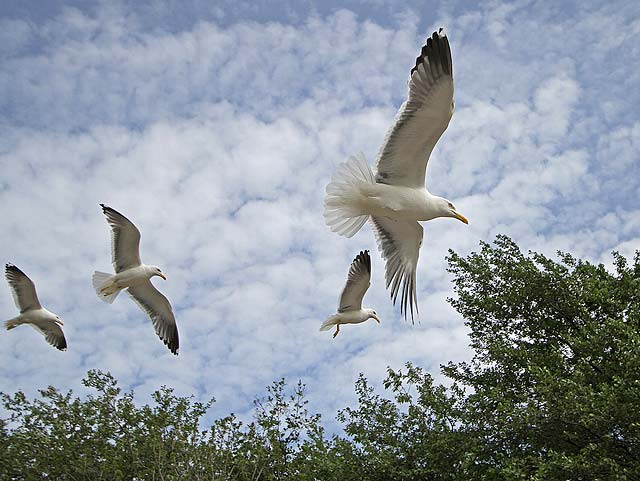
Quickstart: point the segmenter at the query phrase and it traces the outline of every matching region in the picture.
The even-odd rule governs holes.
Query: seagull
[[[385,277],[394,305],[399,294],[401,314],[406,318],[410,309],[412,322],[418,311],[416,291],[416,268],[423,237],[423,227],[418,223],[440,217],[451,217],[468,224],[468,219],[458,212],[451,201],[432,194],[424,187],[427,163],[434,146],[448,126],[454,110],[453,95],[454,91],[451,52],[446,33],[441,29],[428,38],[410,73],[408,84],[408,98],[400,108],[379,152],[375,174],[362,154],[352,156],[338,167],[326,189],[324,217],[331,230],[346,237],[352,237],[367,221],[371,221],[381,255],[386,261]]]
[[[61,328],[63,321],[55,314],[42,307],[37,296],[34,284],[31,279],[22,272],[19,268],[12,264],[6,264],[5,269],[5,276],[11,288],[16,307],[20,309],[20,315],[5,322],[6,329],[10,330],[22,324],[29,324],[44,336],[47,342],[51,345],[62,351],[67,350],[67,343],[63,332]]]
[[[368,250],[360,252],[353,261],[349,269],[347,282],[341,294],[338,309],[338,313],[330,317],[323,322],[319,330],[322,331],[330,330],[335,324],[336,328],[333,339],[340,333],[340,324],[356,324],[364,322],[371,318],[375,319],[380,324],[380,320],[374,310],[362,308],[362,300],[366,292],[370,285],[371,261]]]
[[[178,355],[179,340],[176,322],[171,306],[167,298],[154,287],[150,280],[154,275],[166,280],[165,276],[159,267],[142,265],[139,254],[140,233],[136,226],[126,217],[110,207],[100,204],[111,228],[112,252],[112,262],[116,275],[97,271],[93,275],[93,285],[99,298],[108,303],[112,303],[122,289],[126,289],[131,298],[147,313],[153,323],[156,333],[173,354]]]

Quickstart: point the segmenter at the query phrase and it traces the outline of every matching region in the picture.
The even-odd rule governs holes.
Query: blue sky
[[[444,259],[450,247],[464,255],[503,232],[523,247],[552,255],[559,249],[609,266],[614,248],[629,257],[640,245],[640,114],[640,7],[637,2],[483,2],[289,2],[136,2],[7,2],[0,5],[0,202],[3,224],[0,234],[1,261],[15,263],[35,281],[41,303],[64,318],[69,352],[59,353],[28,327],[0,333],[0,392],[22,389],[31,394],[50,384],[82,391],[79,382],[88,369],[109,370],[142,401],[163,383],[203,400],[215,395],[214,414],[247,413],[266,385],[282,377],[307,383],[312,409],[329,417],[353,400],[353,383],[360,371],[377,383],[387,368],[411,360],[438,374],[438,364],[470,358],[466,327],[445,300],[454,293]],[[448,30],[454,61],[456,111],[428,166],[427,184],[431,192],[450,198],[470,220],[469,226],[442,218],[425,224],[425,236],[417,271],[421,322],[414,326],[402,320],[384,290],[383,267],[369,226],[348,241],[330,232],[322,218],[323,190],[337,164],[361,150],[371,164],[405,94],[407,76],[424,38],[441,25]],[[142,231],[142,261],[160,266],[169,280],[153,280],[174,306],[181,337],[180,357],[174,358],[156,337],[148,318],[125,296],[106,306],[92,292],[91,272],[110,269],[109,230],[98,205],[103,202],[126,214]],[[317,329],[334,310],[350,262],[360,249],[372,250],[373,274],[365,305],[377,310],[383,321],[343,328],[337,340]],[[7,284],[0,291],[0,314],[5,320],[16,314]]]

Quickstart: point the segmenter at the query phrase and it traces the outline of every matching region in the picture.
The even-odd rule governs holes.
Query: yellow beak
[[[460,214],[456,212],[455,213],[454,217],[461,221],[462,222],[466,224],[468,224],[469,223],[467,218],[461,214]]]
[[[165,280],[167,280],[167,279],[164,274],[159,274],[161,275],[159,276]]]

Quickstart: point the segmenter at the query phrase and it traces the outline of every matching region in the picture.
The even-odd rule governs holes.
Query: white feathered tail
[[[92,279],[93,286],[99,298],[104,301],[108,303],[112,303],[119,294],[120,290],[114,286],[112,287],[109,286],[113,274],[106,273],[98,271],[94,271]]]
[[[359,188],[363,184],[375,184],[375,178],[372,171],[363,154],[350,157],[346,162],[340,164],[326,188],[326,194],[324,202],[324,213],[325,221],[332,231],[350,238],[356,234],[369,218],[368,214],[363,215],[360,206],[364,200]]]
[[[329,330],[338,323],[339,317],[337,314],[333,315],[324,321],[321,326],[319,330],[320,331],[325,331]]]

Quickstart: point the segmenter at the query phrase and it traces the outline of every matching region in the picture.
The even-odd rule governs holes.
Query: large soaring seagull
[[[16,266],[11,264],[6,264],[5,269],[5,276],[12,290],[13,297],[17,308],[20,309],[20,314],[16,317],[5,322],[6,329],[10,330],[22,324],[28,324],[43,335],[48,343],[53,346],[62,351],[67,350],[67,343],[63,332],[61,328],[63,321],[55,314],[42,307],[37,296],[34,284],[30,278]]]
[[[159,267],[142,264],[139,253],[140,233],[136,226],[126,217],[110,207],[100,204],[111,228],[112,252],[112,262],[116,275],[95,271],[93,277],[93,284],[99,298],[111,304],[121,290],[126,289],[131,298],[145,311],[152,321],[156,332],[159,337],[174,355],[178,355],[179,340],[176,322],[171,306],[167,298],[154,287],[149,278],[156,276],[166,279]]]
[[[425,176],[428,159],[436,143],[446,129],[453,114],[453,71],[450,47],[446,34],[441,29],[428,38],[410,73],[408,84],[408,98],[401,107],[378,155],[375,175],[363,156],[354,156],[339,166],[326,189],[324,217],[332,231],[350,238],[370,219],[375,232],[379,249],[386,262],[386,284],[394,304],[400,293],[401,311],[406,319],[409,309],[412,320],[417,312],[416,269],[424,228],[417,222],[442,217],[453,217],[467,224],[467,220],[449,200],[431,194],[425,187]]]

